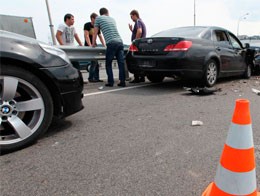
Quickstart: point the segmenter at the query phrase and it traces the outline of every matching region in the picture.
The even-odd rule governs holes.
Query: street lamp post
[[[46,5],[49,19],[50,25],[49,24],[51,33],[53,44],[54,45],[56,45],[56,41],[54,33],[54,24],[53,26],[52,21],[49,7],[48,0],[46,0]]]
[[[194,26],[196,26],[196,1],[194,0]]]
[[[238,21],[237,30],[237,36],[239,36],[239,28],[240,22],[244,19],[246,19],[246,16],[250,14],[248,13],[245,14],[239,17]]]

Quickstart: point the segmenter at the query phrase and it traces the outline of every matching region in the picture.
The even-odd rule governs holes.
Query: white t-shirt
[[[61,31],[62,32],[62,36],[63,44],[66,45],[74,45],[74,35],[76,34],[76,30],[75,30],[74,26],[68,26],[65,24],[60,24],[58,27],[58,31]]]

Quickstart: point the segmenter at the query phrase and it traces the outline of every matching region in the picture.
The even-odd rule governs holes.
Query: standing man
[[[139,16],[139,14],[137,10],[132,10],[130,13],[130,15],[131,19],[135,22],[134,27],[134,29],[131,24],[129,24],[129,28],[132,33],[131,40],[132,42],[135,39],[141,38],[145,38],[146,36],[146,27],[144,23]],[[130,81],[130,83],[134,83],[145,82],[145,76],[143,75],[138,74],[140,73],[135,73],[134,76],[134,80]]]
[[[115,55],[116,58],[118,63],[119,73],[119,77],[120,83],[119,81],[118,86],[125,87],[125,77],[124,56],[124,48],[122,39],[118,32],[115,20],[111,17],[110,18],[109,13],[106,8],[102,8],[98,11],[100,12],[100,16],[97,17],[95,21],[94,28],[94,33],[93,37],[92,46],[95,48],[97,35],[99,30],[101,30],[104,36],[106,43],[107,48],[106,51],[106,71],[108,78],[107,84],[105,86],[109,87],[113,87],[114,83],[113,73],[112,66],[112,62]]]
[[[64,17],[64,23],[59,25],[58,28],[56,35],[56,39],[57,39],[60,45],[74,45],[74,37],[81,47],[82,45],[81,41],[73,25],[74,23],[74,16],[71,14],[66,14]]]
[[[60,24],[58,27],[56,35],[56,39],[57,39],[60,45],[74,45],[74,38],[75,38],[79,45],[82,46],[82,43],[73,25],[74,23],[74,17],[73,15],[68,13],[64,17],[64,23]],[[75,68],[80,69],[80,67],[79,62],[75,61],[70,62],[72,63]]]
[[[94,26],[95,20],[98,15],[96,13],[92,13],[90,16],[91,22],[89,22],[85,23],[84,28],[84,33],[85,41],[84,45],[87,46],[92,46],[92,42],[94,31]],[[88,77],[89,82],[103,82],[103,81],[99,79],[99,65],[97,60],[93,61],[91,61],[91,64],[89,72],[89,79]],[[103,46],[105,46],[105,43],[102,35],[99,30],[98,32],[98,36]]]

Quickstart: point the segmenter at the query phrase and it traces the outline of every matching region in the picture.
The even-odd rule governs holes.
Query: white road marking
[[[105,91],[103,91],[97,92],[84,94],[84,97],[89,96],[97,95],[102,94],[113,92],[125,90],[131,89],[138,88],[146,86],[149,86],[159,84],[157,83],[148,83],[150,84],[146,84],[135,86],[123,87],[115,88],[117,89],[108,90],[104,90],[105,89],[114,88],[112,87],[106,87],[104,86],[103,90]]]

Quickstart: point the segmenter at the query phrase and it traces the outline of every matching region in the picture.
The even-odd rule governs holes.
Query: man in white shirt
[[[71,14],[66,14],[64,17],[64,21],[65,23],[59,25],[57,31],[56,35],[56,39],[57,39],[60,45],[74,45],[74,38],[75,38],[79,45],[82,46],[82,43],[76,31],[76,30],[73,25],[74,23],[74,16]]]

